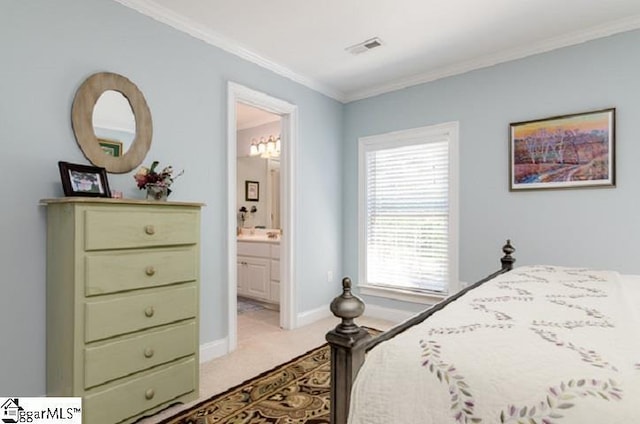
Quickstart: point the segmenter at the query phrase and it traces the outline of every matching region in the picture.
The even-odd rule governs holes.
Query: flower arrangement
[[[169,188],[174,181],[185,172],[181,171],[175,176],[172,166],[167,166],[159,172],[155,171],[159,163],[158,161],[154,161],[150,168],[145,167],[141,167],[134,176],[138,189],[146,189],[155,188],[166,192],[167,197],[171,193],[171,189]]]

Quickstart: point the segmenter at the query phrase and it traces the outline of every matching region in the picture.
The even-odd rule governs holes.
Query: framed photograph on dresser
[[[68,197],[78,196],[91,197],[111,197],[106,171],[104,168],[66,162],[60,161],[58,163],[64,194]]]

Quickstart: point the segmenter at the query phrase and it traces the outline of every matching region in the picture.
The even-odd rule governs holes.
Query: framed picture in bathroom
[[[259,201],[259,182],[255,181],[245,181],[245,200],[248,201]]]

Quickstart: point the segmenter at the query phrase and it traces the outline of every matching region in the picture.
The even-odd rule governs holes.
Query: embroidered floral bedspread
[[[471,291],[422,323],[371,350],[358,376],[352,394],[350,424],[439,424],[450,423],[623,424],[640,423],[640,279],[612,272],[560,267],[536,266],[517,268]]]

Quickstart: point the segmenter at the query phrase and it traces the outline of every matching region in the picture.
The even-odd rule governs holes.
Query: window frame
[[[461,287],[458,271],[459,263],[459,124],[456,120],[444,123],[358,138],[358,244],[359,270],[358,287],[361,294],[387,298],[417,303],[431,304],[459,291]],[[449,249],[448,262],[449,283],[444,293],[427,291],[421,292],[413,290],[369,284],[367,278],[367,243],[366,210],[367,201],[366,152],[419,144],[440,141],[447,139],[449,158],[448,169],[449,187],[448,192],[449,210],[448,223],[449,227],[448,236]]]

